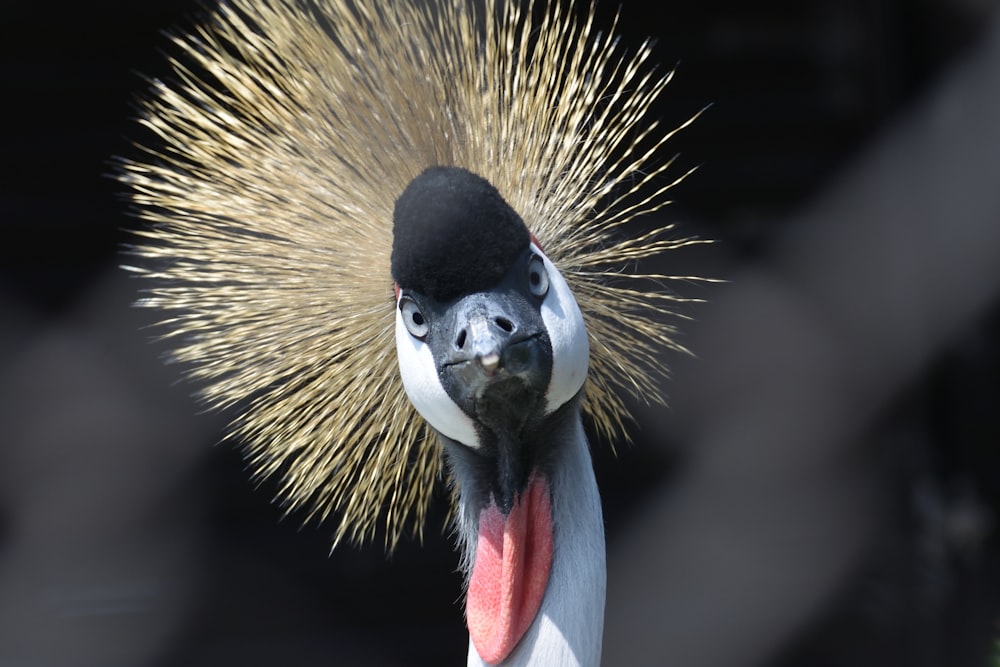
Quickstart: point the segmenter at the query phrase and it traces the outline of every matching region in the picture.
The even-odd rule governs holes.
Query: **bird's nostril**
[[[455,342],[456,348],[460,350],[464,348],[467,336],[467,333],[465,329],[462,329],[459,333],[457,338]]]
[[[514,328],[514,324],[510,320],[503,317],[497,317],[495,320],[496,324],[504,331],[508,333],[513,332]]]

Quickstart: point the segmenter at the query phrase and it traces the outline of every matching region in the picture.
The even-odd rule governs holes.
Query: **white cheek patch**
[[[395,333],[398,363],[405,391],[413,406],[430,425],[445,436],[473,448],[479,448],[479,440],[472,419],[462,411],[446,392],[441,384],[430,348],[423,342],[410,335],[403,322],[401,313],[397,307]]]
[[[549,290],[541,306],[541,314],[551,342],[553,353],[552,375],[546,396],[546,412],[551,413],[575,396],[584,384],[589,366],[589,342],[582,314],[576,301],[565,280],[540,249],[533,244],[533,248],[543,259],[549,278]]]

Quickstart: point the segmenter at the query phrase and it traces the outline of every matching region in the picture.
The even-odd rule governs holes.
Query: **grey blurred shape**
[[[199,478],[197,466],[219,425],[194,417],[196,409],[172,371],[155,357],[160,349],[150,343],[151,333],[142,329],[151,315],[131,307],[136,283],[116,271],[97,284],[67,315],[46,321],[25,315],[5,319],[3,356],[0,371],[0,506],[4,518],[0,543],[0,665],[7,667],[133,667],[155,663],[179,630],[198,583]],[[7,313],[17,312],[15,304],[5,304]]]
[[[877,477],[858,458],[872,437],[873,418],[947,345],[998,299],[1000,284],[1000,26],[996,12],[980,43],[816,202],[788,221],[763,262],[726,270],[731,283],[713,293],[688,341],[699,359],[682,365],[671,384],[673,435],[683,443],[690,460],[677,482],[663,487],[621,535],[609,554],[609,589],[604,664],[736,667],[766,664],[830,603],[876,538],[883,511]]]

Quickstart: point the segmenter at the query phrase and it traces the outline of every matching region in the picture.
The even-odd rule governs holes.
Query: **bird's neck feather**
[[[604,530],[600,499],[578,404],[575,400],[570,418],[560,418],[550,431],[552,455],[546,468],[551,495],[554,536],[554,550],[548,585],[539,611],[530,627],[503,665],[576,665],[595,667],[599,664],[602,642],[606,580]],[[475,559],[478,535],[478,516],[482,503],[480,492],[463,487],[460,491],[457,531],[466,573],[470,572]],[[470,641],[468,665],[485,665]],[[459,474],[461,469],[453,461],[453,471]]]

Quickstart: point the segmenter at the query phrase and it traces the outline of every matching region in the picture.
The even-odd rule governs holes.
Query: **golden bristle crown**
[[[431,165],[461,166],[486,178],[522,217],[576,294],[591,338],[591,366],[584,407],[601,437],[621,436],[628,414],[619,390],[645,401],[658,401],[662,347],[680,349],[664,319],[680,297],[633,287],[623,269],[639,260],[697,241],[672,237],[669,228],[627,239],[620,226],[666,204],[668,162],[657,162],[660,147],[674,132],[660,132],[647,113],[671,77],[652,68],[648,43],[630,55],[593,25],[593,6],[579,18],[573,7],[459,0],[383,2],[364,0],[234,0],[219,6],[210,23],[174,39],[173,83],[154,82],[140,122],[157,137],[140,160],[124,162],[120,175],[144,221],[131,269],[153,280],[143,304],[165,310],[165,332],[210,406],[238,410],[231,434],[244,441],[255,473],[280,478],[279,493],[290,509],[305,507],[309,517],[335,520],[335,540],[365,541],[382,529],[390,549],[409,526],[420,533],[442,466],[441,444],[408,402],[397,369],[391,263],[393,201],[416,175]],[[668,276],[634,276],[662,281]]]

